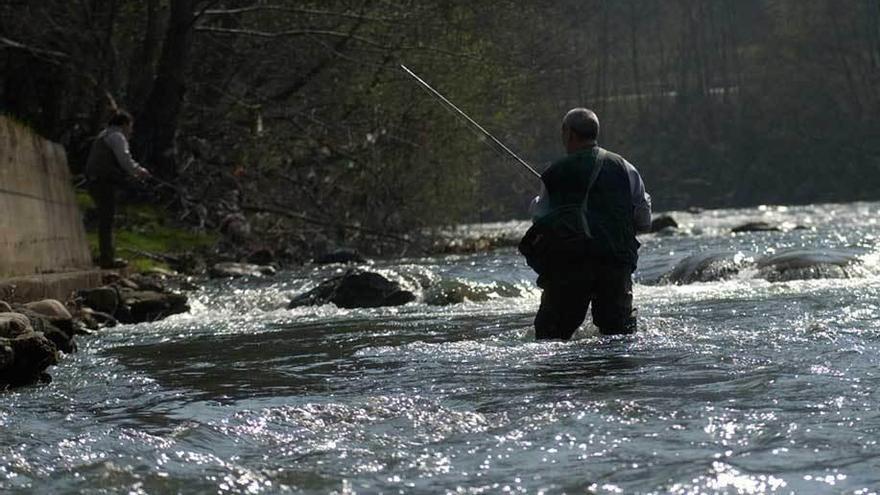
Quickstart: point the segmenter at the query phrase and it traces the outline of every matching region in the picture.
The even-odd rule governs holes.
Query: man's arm
[[[641,233],[645,233],[650,232],[652,220],[652,208],[650,195],[646,192],[644,184],[640,175],[635,167],[627,161],[624,161],[629,179],[633,204],[633,218],[636,232]]]
[[[136,177],[143,177],[150,174],[147,170],[139,165],[131,156],[127,139],[119,132],[109,132],[105,138],[106,144],[111,148],[118,163],[123,170],[129,174]]]
[[[541,190],[538,196],[534,197],[529,206],[528,212],[532,219],[534,221],[547,214],[547,210],[548,192],[542,182]]]

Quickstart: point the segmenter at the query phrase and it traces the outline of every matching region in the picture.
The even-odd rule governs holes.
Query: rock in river
[[[272,266],[266,265],[259,265],[243,263],[225,262],[214,264],[209,271],[210,278],[229,278],[252,277],[270,276],[275,274],[276,270]]]
[[[140,291],[122,290],[121,294],[122,304],[114,316],[122,323],[135,323],[156,321],[171,315],[189,311],[188,300],[185,295],[169,292]]]
[[[764,232],[768,231],[775,232],[781,231],[780,227],[768,223],[763,221],[754,221],[745,223],[731,229],[731,233],[752,232]]]
[[[462,303],[466,301],[476,302],[483,301],[498,297],[519,297],[522,293],[515,285],[507,282],[495,282],[488,284],[480,284],[464,282],[459,280],[443,280],[432,285],[425,290],[425,300],[426,304],[442,306]]]
[[[698,282],[708,282],[728,279],[736,275],[748,262],[749,258],[742,253],[729,251],[708,251],[694,254],[678,262],[670,273],[664,275],[660,282],[678,284],[688,284]]]
[[[781,282],[795,280],[844,278],[850,278],[863,275],[864,270],[861,260],[856,253],[840,251],[821,251],[796,249],[781,252],[761,259],[757,264],[760,277],[772,282]]]
[[[332,303],[341,308],[375,307],[403,305],[416,299],[413,292],[404,289],[400,283],[391,280],[379,273],[357,270],[350,270],[340,276],[324,281],[315,288],[294,298],[287,307],[292,308],[309,305],[316,305]]]
[[[678,223],[674,219],[674,218],[668,215],[660,215],[652,220],[651,227],[651,232],[655,233],[664,229],[674,229],[678,228]]]

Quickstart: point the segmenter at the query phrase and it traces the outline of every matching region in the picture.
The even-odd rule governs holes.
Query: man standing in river
[[[592,304],[592,320],[602,334],[628,334],[637,331],[635,312],[632,306],[632,274],[637,264],[639,243],[635,233],[651,231],[651,202],[638,171],[625,158],[598,147],[599,121],[594,112],[585,108],[574,108],[566,114],[562,123],[562,140],[568,155],[552,164],[542,175],[543,189],[532,205],[533,219],[537,222],[544,218],[566,227],[574,223],[557,212],[576,212],[578,220],[586,218],[581,233],[586,240],[573,256],[556,256],[539,275],[538,284],[543,290],[540,307],[535,319],[536,339],[569,339],[585,318],[587,310]]]

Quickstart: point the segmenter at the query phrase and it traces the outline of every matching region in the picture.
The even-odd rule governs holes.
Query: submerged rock
[[[403,305],[416,299],[413,292],[404,289],[400,283],[391,280],[379,273],[356,270],[350,270],[341,276],[326,280],[313,289],[296,297],[289,303],[288,309],[302,306],[332,303],[341,308],[351,308],[374,307]]]
[[[864,275],[861,259],[854,253],[804,250],[789,250],[763,258],[757,262],[760,277],[772,282],[779,282],[797,280],[843,278],[852,278]]]
[[[661,282],[677,284],[686,284],[698,282],[707,282],[723,280],[734,277],[747,265],[750,258],[739,252],[726,251],[716,252],[709,251],[691,255],[677,263],[671,272],[662,277]]]
[[[782,230],[778,226],[770,224],[766,222],[762,221],[754,221],[745,223],[731,229],[731,233],[751,232],[755,232],[768,231],[777,232]]]
[[[156,321],[171,315],[189,311],[188,300],[185,295],[168,292],[122,290],[121,295],[122,304],[114,316],[122,323],[136,323]]]
[[[425,293],[425,303],[432,305],[437,305],[441,306],[461,303],[467,301],[477,302],[499,297],[517,297],[521,295],[521,291],[513,284],[501,282],[497,282],[490,284],[471,284],[456,280],[444,280],[429,287]]]
[[[267,265],[260,265],[244,263],[224,262],[213,265],[209,271],[210,278],[228,278],[255,277],[270,276],[275,275],[276,271],[274,267]]]
[[[754,277],[773,282],[781,282],[794,280],[817,279],[848,278],[863,276],[866,272],[858,253],[842,251],[790,250],[762,258],[756,262],[748,255],[737,252],[708,252],[694,254],[682,260],[667,274],[660,279],[661,283],[685,284],[697,282],[709,282],[729,279],[746,269],[754,270]]]
[[[671,216],[667,215],[662,215],[653,219],[651,225],[651,232],[655,233],[664,229],[677,229],[679,225]]]
[[[91,330],[96,330],[102,327],[114,327],[119,323],[111,314],[93,310],[87,307],[83,307],[80,311],[79,317],[83,325],[84,325]]]

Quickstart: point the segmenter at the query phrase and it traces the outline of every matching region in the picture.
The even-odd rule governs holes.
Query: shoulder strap
[[[582,205],[582,210],[586,211],[589,193],[602,167],[604,157],[607,153],[605,150],[597,146],[597,152],[592,172],[589,180],[584,198]]]
[[[588,204],[589,193],[603,165],[604,158],[607,154],[605,150],[597,146],[597,151],[594,164],[581,207],[581,216],[582,228],[587,238],[592,238],[588,220],[586,216]]]

